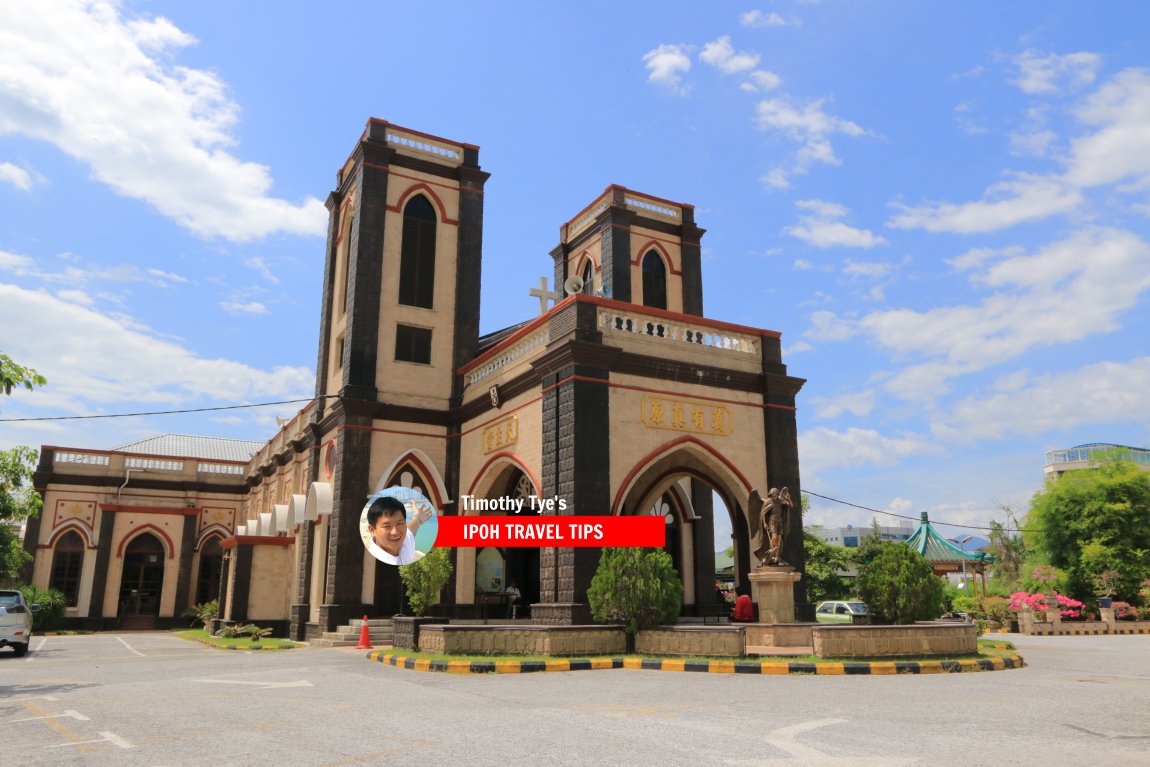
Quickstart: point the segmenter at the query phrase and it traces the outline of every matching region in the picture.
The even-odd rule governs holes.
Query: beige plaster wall
[[[385,381],[391,403],[421,407],[445,407],[450,396],[452,365],[452,339],[454,327],[455,280],[448,277],[456,273],[458,248],[458,226],[444,221],[444,215],[453,220],[458,219],[459,199],[458,184],[436,176],[405,168],[391,172],[388,184],[388,206],[401,206],[410,200],[409,189],[426,183],[443,204],[445,213],[440,211],[438,203],[426,190],[419,190],[432,204],[437,214],[435,280],[432,309],[398,305],[398,293],[403,222],[402,211],[387,211],[384,235],[384,257],[381,290],[379,353],[377,359],[377,381]],[[432,329],[431,365],[395,361],[395,329],[396,323]],[[474,301],[480,301],[477,290]]]
[[[276,545],[254,545],[252,549],[252,578],[249,586],[248,619],[253,622],[261,620],[285,620],[290,618],[288,593],[291,587],[289,581],[291,547]]]
[[[630,472],[651,454],[685,436],[696,440],[720,455],[741,472],[753,489],[767,487],[763,414],[760,396],[747,392],[721,391],[696,385],[679,385],[616,373],[611,378],[611,496],[613,503]],[[729,434],[702,433],[686,429],[654,428],[643,423],[644,397],[684,401],[704,407],[704,423],[709,425],[712,407],[726,408],[731,426]],[[738,501],[743,502],[749,492],[737,475],[716,458],[708,455],[705,460],[714,479],[723,481],[723,488],[734,494]],[[713,402],[702,397],[721,397],[724,402]]]
[[[666,283],[667,310],[678,312],[683,312],[682,289],[682,275],[681,241],[676,237],[639,226],[632,226],[630,231],[631,259],[632,303],[643,304],[643,287],[642,260],[648,251],[653,250],[659,251],[667,268]]]

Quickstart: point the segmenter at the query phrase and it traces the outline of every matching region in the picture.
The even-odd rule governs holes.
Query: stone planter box
[[[431,625],[444,624],[448,623],[448,619],[431,617],[396,616],[393,619],[393,632],[392,647],[402,649],[415,649],[419,647],[419,640],[422,627]]]
[[[498,626],[476,625],[448,625],[443,624],[423,625],[419,633],[418,648],[423,651],[450,654],[481,655],[596,656],[621,654],[626,651],[626,636],[621,626],[586,625],[580,626],[545,626],[523,625]]]
[[[972,654],[977,652],[977,625],[969,623],[937,623],[931,622],[900,626],[819,625],[812,630],[814,651],[817,656],[840,658],[863,657],[926,656]]]

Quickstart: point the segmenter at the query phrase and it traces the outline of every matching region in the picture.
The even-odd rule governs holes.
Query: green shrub
[[[872,557],[865,563],[857,581],[860,597],[867,603],[877,620],[898,624],[908,624],[916,621],[937,619],[943,613],[944,605],[942,579],[934,575],[931,566],[921,554],[902,543],[884,542],[875,547]]]
[[[452,565],[446,549],[434,547],[430,552],[413,563],[399,567],[400,574],[405,586],[407,600],[414,615],[419,616],[425,614],[428,608],[437,602],[441,590],[451,577]]]
[[[660,549],[624,548],[608,548],[603,550],[599,564],[588,591],[588,599],[594,620],[603,623],[622,623],[628,636],[633,636],[640,629],[648,626],[671,623],[677,619],[682,605],[683,591],[681,582],[669,554]]]
[[[196,622],[202,623],[205,630],[211,633],[211,623],[218,615],[218,600],[213,600],[209,602],[198,604],[186,610],[183,614],[186,617],[190,617],[194,618]]]
[[[33,632],[38,633],[57,630],[67,605],[65,595],[56,589],[45,589],[32,585],[24,585],[19,587],[29,608],[34,604],[39,604],[41,608],[39,612],[33,614]]]

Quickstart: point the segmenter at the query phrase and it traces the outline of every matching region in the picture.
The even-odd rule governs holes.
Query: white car
[[[29,647],[32,635],[32,614],[40,611],[40,604],[27,605],[21,592],[12,590],[0,590],[0,647],[9,646],[14,650],[17,657],[25,655]]]

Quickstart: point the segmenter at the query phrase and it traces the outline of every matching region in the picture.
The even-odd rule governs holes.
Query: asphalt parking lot
[[[18,765],[245,765],[524,764],[630,763],[640,765],[935,765],[980,763],[1042,765],[1073,762],[1150,766],[1150,636],[1013,638],[1029,665],[1024,669],[985,673],[888,677],[754,676],[619,670],[537,674],[465,676],[409,671],[365,660],[365,651],[311,648],[264,654],[216,651],[160,632],[37,637],[25,659],[0,650],[0,763]]]

